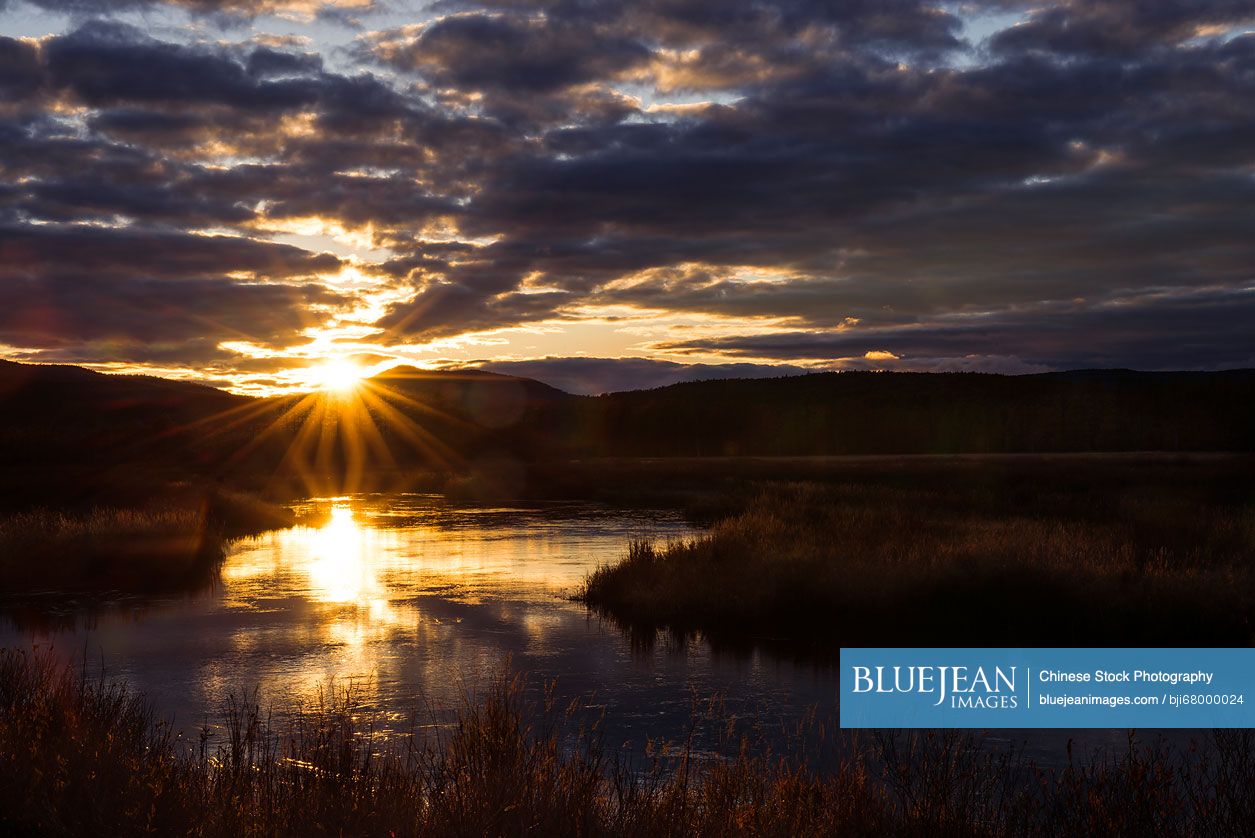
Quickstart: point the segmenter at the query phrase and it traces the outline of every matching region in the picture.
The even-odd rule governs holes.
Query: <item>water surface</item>
[[[712,697],[724,697],[727,710],[776,728],[793,724],[809,711],[836,716],[837,672],[779,661],[759,653],[738,657],[714,655],[703,642],[669,640],[644,651],[568,598],[595,566],[622,558],[630,538],[681,538],[695,533],[675,511],[627,510],[572,503],[487,508],[455,505],[435,495],[366,495],[308,501],[297,512],[320,512],[316,526],[298,526],[237,541],[230,549],[217,584],[204,592],[152,601],[117,601],[88,615],[55,598],[48,598],[46,612],[61,611],[63,620],[50,622],[23,620],[0,628],[0,645],[38,645],[72,661],[83,656],[151,696],[161,714],[187,733],[214,721],[226,693],[257,689],[264,705],[311,700],[330,683],[351,685],[364,707],[384,712],[401,728],[415,710],[422,716],[457,705],[508,667],[527,674],[535,691],[554,678],[559,697],[578,700],[592,713],[607,712],[609,738],[640,748],[647,738],[683,739],[689,732],[694,706]]]
[[[409,728],[411,719],[438,724],[508,668],[527,675],[533,696],[556,678],[556,696],[578,703],[586,721],[605,712],[607,743],[640,754],[647,739],[684,741],[712,697],[776,748],[787,748],[800,721],[810,717],[830,723],[837,717],[837,670],[780,660],[760,651],[740,656],[714,654],[703,641],[669,639],[645,650],[568,598],[594,567],[621,559],[631,538],[678,539],[696,534],[677,512],[662,510],[625,510],[578,502],[486,508],[454,504],[437,495],[391,494],[310,500],[297,508],[317,522],[234,542],[215,586],[187,595],[154,600],[117,599],[102,606],[51,594],[36,602],[0,607],[0,646],[37,647],[129,682],[152,699],[160,715],[188,734],[216,724],[226,695],[255,692],[263,705],[284,706],[311,701],[330,686],[351,687],[362,708],[376,715],[383,732]],[[1015,731],[991,731],[990,745],[1024,744],[1028,755],[1046,765],[1063,764],[1069,738],[1084,752],[1095,746],[1122,744],[1125,731]],[[697,726],[694,742],[699,749],[713,748],[719,724]],[[1175,731],[1170,737],[1182,745],[1191,734]],[[820,748],[830,759],[835,746],[830,742]]]

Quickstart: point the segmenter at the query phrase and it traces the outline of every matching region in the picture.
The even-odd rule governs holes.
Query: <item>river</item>
[[[639,753],[647,739],[682,740],[710,697],[722,698],[724,711],[777,730],[794,724],[810,711],[823,718],[836,716],[837,671],[782,661],[761,653],[737,656],[715,654],[701,641],[668,638],[646,649],[569,599],[591,569],[622,557],[631,538],[675,539],[696,534],[679,513],[663,510],[627,510],[583,503],[553,503],[495,507],[457,505],[436,494],[391,494],[312,499],[297,506],[297,514],[319,518],[316,526],[294,526],[233,542],[214,586],[181,596],[86,603],[49,594],[33,605],[27,602],[0,626],[0,645],[41,650],[126,682],[148,695],[159,714],[187,734],[216,725],[226,695],[256,693],[263,707],[314,701],[321,690],[351,688],[356,701],[386,729],[408,728],[410,719],[446,718],[445,712],[479,693],[506,669],[524,674],[535,697],[551,681],[562,705],[574,700],[588,714],[605,715],[607,741]]]
[[[285,708],[315,701],[322,690],[347,690],[384,736],[417,724],[447,725],[452,713],[506,671],[522,673],[537,704],[548,684],[561,705],[575,703],[575,725],[604,716],[606,743],[639,755],[648,740],[691,741],[699,751],[717,748],[722,726],[710,719],[710,699],[777,750],[805,741],[808,752],[829,759],[835,746],[794,734],[808,717],[834,728],[838,689],[836,668],[781,660],[763,652],[717,655],[701,640],[671,638],[643,647],[569,598],[592,569],[623,557],[631,538],[678,539],[697,534],[677,511],[627,510],[580,502],[490,507],[461,505],[431,494],[390,494],[311,499],[297,506],[298,515],[317,521],[242,539],[231,544],[218,581],[203,590],[159,599],[121,597],[89,602],[54,593],[0,608],[0,646],[35,649],[129,684],[149,696],[159,716],[192,737],[203,727],[217,729],[227,695],[254,695],[263,707]],[[1070,738],[1085,751],[1124,742],[1124,730],[991,732],[989,744],[1016,743],[1042,765],[1062,765]],[[1190,734],[1178,730],[1168,737],[1182,746]]]

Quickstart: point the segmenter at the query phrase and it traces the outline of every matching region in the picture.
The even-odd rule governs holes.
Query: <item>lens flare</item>
[[[322,390],[338,393],[347,393],[357,388],[365,375],[365,370],[353,362],[345,360],[334,360],[311,369],[311,380]]]

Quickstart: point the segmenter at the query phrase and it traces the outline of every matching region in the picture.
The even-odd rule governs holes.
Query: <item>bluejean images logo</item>
[[[1255,648],[1200,649],[1160,648],[877,648],[841,649],[840,719],[843,728],[905,727],[1050,728],[1255,727]]]
[[[929,698],[934,706],[946,705],[951,708],[978,710],[1015,709],[1020,706],[1016,690],[1018,666],[986,666],[942,665],[875,666],[853,665],[852,672],[854,693],[898,694],[915,693]]]

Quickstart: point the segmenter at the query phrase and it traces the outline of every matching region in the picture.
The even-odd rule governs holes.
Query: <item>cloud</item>
[[[125,276],[139,276],[157,279],[182,279],[242,272],[266,279],[308,278],[315,274],[336,272],[343,262],[328,253],[316,254],[291,246],[223,235],[213,236],[131,229],[111,229],[88,226],[41,226],[0,228],[0,278],[35,278],[53,275],[89,275],[103,280]]]
[[[11,38],[0,36],[0,92],[5,100],[11,103],[31,98],[37,95],[43,82],[43,72],[40,65],[38,48],[32,43]]]
[[[219,341],[244,341],[278,347],[297,341],[311,321],[310,308],[337,310],[349,305],[349,299],[312,280],[314,272],[339,266],[335,257],[310,254],[297,248],[234,238],[91,228],[43,228],[0,231],[0,343],[42,351],[54,358],[84,360],[139,361],[167,360],[188,363],[231,354],[217,349]]]
[[[648,60],[651,54],[647,48],[628,36],[599,34],[598,29],[563,23],[560,18],[531,18],[478,14],[446,16],[430,24],[375,36],[374,54],[387,65],[428,75],[434,84],[469,90],[495,89],[525,94],[546,93],[580,84],[612,78]]]
[[[263,80],[251,75],[246,67],[221,52],[169,44],[144,36],[140,30],[125,24],[93,21],[65,36],[49,40],[42,46],[51,84],[64,89],[84,104],[96,107],[125,103],[185,104],[189,102],[229,106],[236,109],[274,112],[314,103],[318,90],[307,82],[292,80]]]
[[[176,284],[145,279],[119,279],[106,284],[82,277],[6,281],[0,288],[0,341],[13,346],[48,351],[51,356],[65,358],[67,348],[79,360],[142,361],[172,361],[187,364],[233,354],[218,349],[219,342],[238,341],[280,347],[299,338],[302,329],[311,323],[307,312],[311,305],[332,306],[345,301],[317,284],[293,285],[269,283],[240,284],[221,279],[187,279]]]
[[[657,348],[670,352],[714,352],[757,358],[783,358],[800,360],[857,359],[849,366],[858,366],[863,359],[878,365],[907,368],[933,367],[937,359],[1010,356],[1020,362],[1058,369],[1093,367],[1129,367],[1147,369],[1198,369],[1243,367],[1255,364],[1255,347],[1245,326],[1255,315],[1255,285],[1241,288],[1165,289],[1090,303],[1051,304],[970,315],[943,315],[924,322],[884,327],[850,328],[835,332],[789,332],[766,335],[748,335],[669,342]],[[866,357],[868,353],[892,352],[897,361]]]
[[[24,2],[47,10],[81,16],[93,16],[165,6],[184,9],[195,14],[247,19],[269,14],[293,13],[305,16],[330,16],[348,11],[366,11],[375,5],[374,0],[24,0]]]
[[[1175,45],[1203,35],[1226,31],[1231,27],[1255,21],[1255,10],[1246,0],[1169,0],[1151,3],[1134,0],[1066,0],[1058,3],[1035,8],[1024,23],[996,34],[990,43],[993,49],[1004,52],[1040,51],[1071,55],[1127,56],[1158,47]]]
[[[1132,64],[1103,57],[1061,64],[1022,53],[967,70],[901,67],[864,56],[833,58],[821,69],[756,88],[734,105],[712,106],[677,121],[564,128],[480,178],[481,190],[459,222],[466,234],[505,236],[468,263],[432,268],[443,280],[393,308],[382,324],[419,339],[561,313],[575,301],[746,317],[792,317],[815,329],[837,330],[849,321],[914,324],[944,315],[1102,296],[1125,289],[1202,286],[1247,281],[1251,250],[1240,231],[1251,219],[1251,123],[1236,104],[1249,92],[1253,39],[1241,38],[1142,56]],[[538,273],[555,293],[516,310],[513,290]],[[784,269],[791,277],[780,283],[745,284],[735,276],[759,268]]]
[[[367,179],[341,172],[344,167],[412,165],[439,155],[413,143],[459,142],[457,154],[469,154],[485,146],[472,133],[408,100],[375,77],[328,74],[306,53],[282,53],[269,46],[237,51],[220,47],[192,47],[157,41],[128,26],[94,22],[61,36],[7,50],[16,69],[0,77],[37,74],[47,109],[14,113],[0,139],[6,170],[24,185],[8,198],[14,209],[34,218],[57,221],[130,219],[192,227],[248,225],[267,217],[335,216],[349,225],[412,222],[449,211],[449,200],[422,195],[411,184],[384,176]]]
[[[449,8],[488,9],[525,16],[537,15],[586,27],[599,26],[615,31],[632,32],[668,48],[699,48],[720,42],[760,49],[790,43],[813,52],[831,42],[847,49],[896,49],[916,52],[959,47],[959,19],[938,5],[918,0],[854,0],[837,4],[822,0],[779,0],[770,4],[749,0],[641,0],[630,5],[604,0],[574,3],[563,0],[490,0],[446,4]]]
[[[753,362],[927,367],[1228,366],[1251,362],[1250,300],[1255,228],[1255,36],[1244,34],[1250,3],[1215,2],[851,2],[470,0],[437,4],[421,24],[357,35],[347,52],[315,42],[276,40],[198,20],[220,40],[159,39],[113,20],[91,21],[40,39],[0,39],[0,246],[36,254],[0,268],[13,302],[52,300],[76,347],[121,336],[133,352],[178,354],[167,336],[130,323],[136,293],[178,308],[166,287],[195,287],[220,327],[197,327],[206,347],[233,330],[278,344],[372,293],[369,325],[380,344],[413,347],[472,333],[594,317],[671,317],[702,325],[655,348]],[[350,262],[314,251],[354,252],[372,290],[313,292]],[[962,20],[1014,10],[1023,18],[976,45],[964,41]],[[663,381],[673,367],[619,363],[607,380]],[[110,313],[98,334],[76,313],[78,296]],[[68,10],[103,14],[137,8],[138,2],[78,2]],[[274,307],[276,320],[230,312],[228,301]],[[241,3],[184,2],[196,13],[246,12]],[[546,369],[574,371],[598,361],[545,359]],[[255,8],[289,13],[322,4],[277,2]]]

